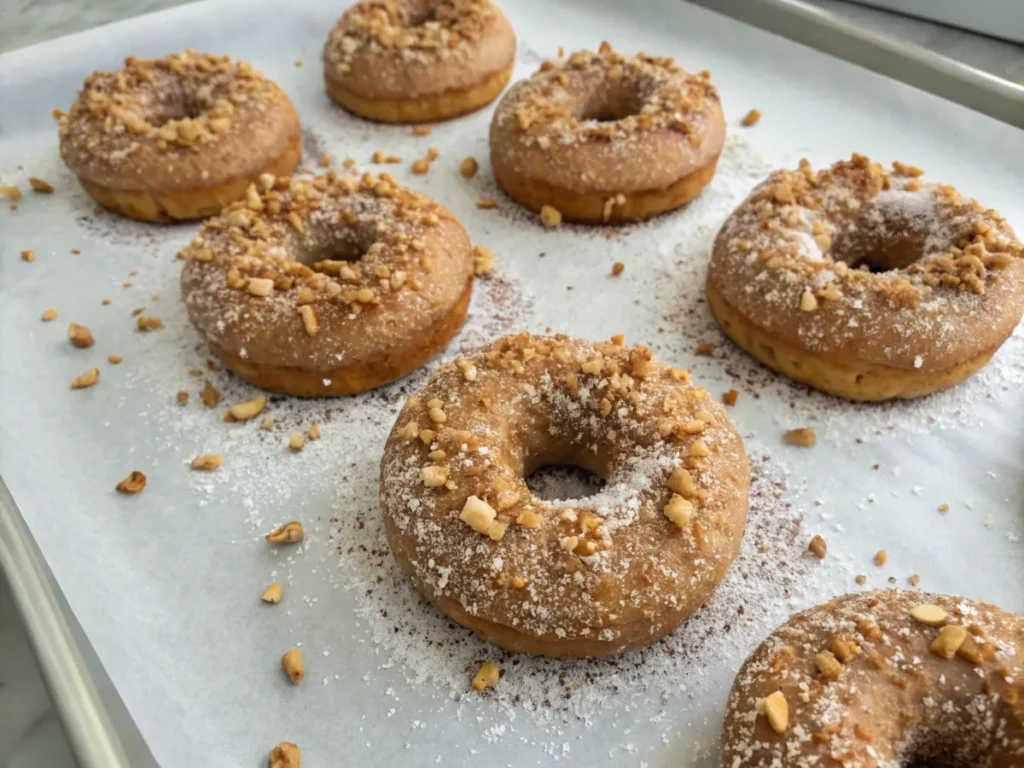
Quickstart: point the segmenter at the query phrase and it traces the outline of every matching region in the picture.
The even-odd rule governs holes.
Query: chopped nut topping
[[[789,711],[788,702],[781,691],[776,691],[759,702],[772,728],[776,733],[781,734],[787,730],[789,718]]]
[[[786,431],[785,436],[786,442],[795,446],[808,448],[816,446],[816,434],[814,430],[810,428],[799,428]]]
[[[812,539],[809,545],[808,550],[814,554],[819,559],[825,559],[827,552],[827,543],[824,538],[819,535],[815,535]]]
[[[613,276],[617,276],[621,274],[625,269],[625,265],[621,262],[616,261],[613,265],[611,271]]]
[[[741,120],[741,124],[745,127],[750,127],[755,125],[760,121],[762,114],[760,110],[751,108]]]
[[[271,750],[269,758],[269,768],[301,768],[301,753],[299,748],[293,743],[283,741]]]
[[[296,432],[290,435],[288,445],[289,449],[293,452],[298,452],[302,450],[305,443],[303,436],[300,433]]]
[[[265,297],[270,295],[274,288],[274,280],[267,278],[248,278],[247,289],[250,295],[261,297]]]
[[[919,585],[920,581],[920,576],[917,574],[912,574],[908,579],[909,586],[915,587]]]
[[[666,518],[667,518],[681,529],[685,529],[691,522],[693,515],[693,504],[677,493],[673,493],[671,498],[664,508],[663,512]]]
[[[129,476],[117,483],[116,490],[121,493],[132,495],[141,492],[145,487],[147,480],[146,475],[139,471],[132,471]]]
[[[880,567],[885,565],[888,559],[888,554],[886,550],[880,550],[874,555],[873,561],[875,565]]]
[[[818,309],[818,301],[814,294],[808,290],[801,295],[800,304],[800,310],[807,312],[812,312]]]
[[[481,665],[479,669],[472,679],[471,686],[475,691],[480,692],[497,684],[500,677],[500,670],[494,663],[486,662]]]
[[[830,641],[830,647],[833,654],[840,662],[845,663],[854,657],[859,652],[859,648],[856,643],[852,640],[833,634]]]
[[[44,322],[50,322],[58,317],[58,311],[53,308],[48,308],[41,316],[41,320]]]
[[[319,426],[316,422],[308,428],[307,433],[307,438],[312,441],[319,440],[321,437],[321,431]]]
[[[543,518],[535,512],[531,510],[523,510],[517,517],[515,522],[519,525],[531,529],[540,527],[543,523]]]
[[[826,650],[816,654],[814,658],[815,664],[823,677],[829,680],[837,680],[842,673],[843,667],[832,652]]]
[[[671,491],[685,498],[689,498],[695,496],[697,491],[697,487],[688,471],[682,467],[675,467],[669,476],[668,485]]]
[[[34,250],[30,249],[26,249],[21,251],[21,257],[24,261],[29,262],[33,262],[35,259],[35,254]]]
[[[428,409],[428,417],[435,423],[439,424],[444,423],[447,419],[445,412],[439,407],[433,406]]]
[[[919,604],[910,609],[910,616],[917,622],[931,626],[941,626],[948,620],[948,614],[941,607],[931,604]]]
[[[948,660],[952,658],[958,651],[963,644],[967,636],[967,632],[964,627],[950,624],[942,627],[939,631],[938,635],[929,646],[931,651],[939,655]]]
[[[222,454],[202,454],[191,461],[191,468],[197,470],[211,471],[219,468],[222,464],[223,458]]]
[[[78,348],[86,348],[90,347],[94,344],[94,340],[93,336],[88,328],[73,322],[68,326],[68,335],[70,343]]]
[[[120,355],[112,354],[108,356],[108,363],[113,364],[120,364],[123,359]]]
[[[310,336],[315,336],[319,329],[318,320],[312,307],[308,305],[300,305],[299,310],[305,331]]]
[[[98,380],[100,374],[99,369],[94,367],[90,369],[75,379],[71,385],[71,389],[80,389],[92,387]]]
[[[200,393],[200,398],[204,405],[209,408],[214,408],[219,404],[220,398],[220,392],[212,384],[209,380],[207,380],[204,388]]]
[[[267,396],[261,395],[253,399],[236,404],[230,407],[225,416],[225,421],[248,421],[255,417],[264,410],[267,400]],[[205,388],[202,397],[206,403]],[[211,385],[207,381],[207,389],[212,389]],[[217,393],[217,398],[219,401],[219,393]]]
[[[276,604],[280,602],[283,596],[283,589],[281,583],[271,583],[264,591],[261,596],[261,601],[271,604]]]
[[[29,177],[28,181],[35,192],[42,194],[52,194],[54,190],[53,186],[41,179],[33,177]]]
[[[553,229],[559,226],[562,220],[562,215],[560,211],[549,205],[543,205],[539,215],[544,226],[550,229]]]
[[[473,250],[474,264],[474,271],[476,276],[483,277],[489,276],[494,272],[495,266],[495,255],[493,250],[486,246],[480,245],[476,245]]]
[[[479,166],[474,157],[466,157],[460,162],[459,171],[462,176],[466,178],[471,178],[476,174]]]
[[[290,679],[292,683],[297,684],[303,680],[305,675],[304,658],[301,650],[294,648],[285,653],[282,657],[281,662],[282,667]]]
[[[267,416],[261,420],[260,428],[265,431],[271,431],[275,422],[274,418]]]
[[[265,535],[265,539],[270,543],[276,545],[289,544],[298,543],[304,539],[304,530],[302,524],[297,521],[292,521],[281,526]]]
[[[426,487],[440,487],[444,485],[448,478],[450,468],[436,465],[428,465],[421,468],[421,480]]]
[[[490,527],[494,522],[497,513],[490,505],[473,494],[468,497],[458,518],[467,524],[477,532],[487,535]]]

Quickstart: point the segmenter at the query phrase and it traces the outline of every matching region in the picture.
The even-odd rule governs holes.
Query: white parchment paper
[[[745,654],[792,611],[853,589],[856,573],[878,588],[920,575],[922,588],[991,600],[1024,611],[1024,339],[1019,329],[984,372],[956,390],[915,402],[877,406],[849,405],[793,385],[752,363],[719,334],[700,297],[710,244],[723,219],[769,169],[807,157],[820,166],[859,150],[884,163],[900,158],[996,208],[1024,230],[1024,134],[959,107],[674,0],[635,2],[508,0],[503,5],[519,36],[516,78],[530,74],[545,56],[610,40],[621,50],[673,55],[688,69],[711,69],[728,114],[730,137],[714,182],[689,208],[636,227],[545,230],[495,189],[486,159],[489,108],[414,138],[408,128],[364,123],[334,108],[322,93],[318,51],[341,8],[330,3],[211,0],[0,56],[0,184],[18,183],[26,195],[17,210],[0,209],[0,470],[86,633],[158,759],[166,766],[255,766],[283,738],[301,745],[307,765],[531,765],[570,760],[586,765],[718,765],[717,736],[727,689]],[[354,399],[297,402],[273,397],[268,413],[280,421],[273,432],[220,422],[223,406],[251,396],[255,390],[205,366],[207,355],[180,306],[176,252],[196,226],[146,227],[97,210],[60,163],[52,108],[68,108],[83,78],[95,68],[115,69],[126,54],[159,55],[189,47],[248,59],[288,90],[306,127],[307,169],[323,154],[355,158],[364,170],[377,148],[404,158],[386,169],[452,208],[475,241],[496,249],[499,275],[476,286],[469,324],[446,354],[505,332],[549,329],[597,339],[621,332],[694,373],[712,392],[740,391],[734,412],[756,470],[745,550],[711,603],[675,634],[648,651],[607,662],[552,662],[504,655],[450,624],[416,597],[392,563],[381,533],[375,486],[379,454],[396,409],[425,374]],[[292,518],[303,520],[309,538],[292,550],[268,549],[261,533]],[[466,692],[477,663],[491,659],[505,672],[498,688],[482,696]],[[306,654],[307,680],[296,688],[280,673],[279,655],[298,644]],[[814,426],[820,442],[812,451],[782,445],[785,428]],[[149,486],[137,498],[117,495],[113,485],[135,468],[149,475]],[[224,468],[207,476],[188,471],[187,462],[201,452],[224,452]],[[71,320],[91,327],[97,345],[81,351],[68,344],[65,329]],[[324,437],[292,456],[286,436],[320,422]],[[140,334],[130,311],[138,307],[164,321],[164,330]],[[412,176],[409,165],[432,145],[441,151],[428,176]],[[94,365],[102,370],[97,387],[72,393],[70,380]],[[224,393],[221,409],[206,409],[197,397],[207,379]],[[269,609],[258,596],[271,580],[285,583],[285,601]],[[827,537],[830,553],[822,563],[803,552],[815,532]],[[482,162],[478,176],[467,182],[456,169],[467,154]],[[54,196],[32,195],[26,177],[43,177],[57,188]],[[738,120],[753,106],[765,112],[759,126],[741,129]],[[497,211],[476,209],[480,197],[497,197]],[[693,354],[698,340],[715,345],[710,357]],[[890,553],[885,568],[870,562],[879,548]],[[60,319],[45,325],[38,318],[50,306]],[[615,260],[627,265],[620,278],[609,275]],[[31,265],[18,257],[28,247],[38,255]]]

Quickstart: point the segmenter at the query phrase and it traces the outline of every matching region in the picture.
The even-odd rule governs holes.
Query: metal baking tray
[[[52,201],[26,198],[17,212],[0,211],[0,558],[73,749],[84,768],[156,765],[255,765],[282,738],[301,743],[310,765],[461,764],[532,764],[569,758],[597,764],[715,765],[719,706],[743,651],[789,613],[825,594],[848,590],[874,542],[888,542],[898,564],[920,568],[930,588],[969,591],[1024,610],[1020,551],[1024,414],[1011,394],[1021,383],[1012,369],[1024,356],[1020,330],[988,371],[957,393],[914,404],[858,410],[832,403],[766,374],[734,351],[696,359],[670,283],[692,269],[671,250],[687,236],[707,243],[727,206],[769,168],[807,155],[823,164],[855,150],[917,163],[1000,208],[1021,229],[1023,190],[1006,170],[1024,166],[1023,135],[997,122],[1024,125],[1022,89],[911,45],[877,36],[793,0],[648,0],[623,11],[615,2],[504,3],[520,39],[516,77],[526,76],[559,45],[595,47],[605,37],[620,47],[674,55],[690,69],[712,68],[737,142],[708,192],[689,209],[644,225],[595,234],[576,227],[548,234],[503,199],[497,215],[474,209],[475,197],[494,194],[486,165],[469,191],[452,170],[464,153],[485,158],[488,110],[436,129],[431,140],[345,117],[326,103],[320,87],[318,50],[339,9],[330,3],[302,0],[283,9],[267,0],[210,0],[0,55],[0,184],[40,175],[62,183]],[[601,707],[582,717],[554,706],[560,720],[539,726],[521,709],[513,720],[498,702],[459,698],[438,682],[421,683],[365,650],[382,642],[350,585],[325,580],[339,555],[331,515],[338,502],[328,477],[355,463],[343,426],[310,453],[316,493],[284,480],[269,512],[229,480],[201,488],[181,483],[181,458],[203,448],[189,429],[146,429],[169,408],[159,360],[204,360],[192,331],[182,324],[140,342],[128,326],[127,309],[137,303],[168,317],[177,298],[173,252],[189,238],[190,226],[149,229],[97,212],[60,166],[49,110],[66,106],[89,70],[113,67],[126,54],[156,55],[186,47],[217,50],[251,60],[287,87],[307,127],[306,150],[367,158],[375,147],[412,157],[434,141],[451,167],[422,179],[402,175],[455,209],[474,239],[496,247],[502,278],[477,288],[473,321],[452,349],[506,329],[503,319],[600,338],[619,331],[688,366],[711,387],[739,386],[745,395],[734,413],[753,455],[778,464],[779,505],[835,540],[826,571],[788,583],[773,614],[726,643],[727,662],[679,672],[670,690],[638,686],[636,668],[654,664],[650,655],[622,663],[622,711]],[[102,387],[68,394],[67,382],[94,362],[61,344],[63,324],[72,319],[91,325],[104,350],[156,361],[131,374],[103,367]],[[312,536],[293,558],[275,560],[260,547],[259,531],[293,515],[303,517]],[[274,654],[304,641],[308,666],[326,671],[297,692],[277,678]],[[820,446],[812,459],[776,445],[779,430],[808,422],[839,442]],[[919,541],[911,524],[884,510],[886,493],[902,508],[959,499],[947,520],[922,515]],[[272,615],[254,614],[253,593],[274,578],[286,578],[290,602]],[[146,470],[152,485],[137,501],[114,498],[112,485],[134,467]],[[380,395],[336,404],[342,414],[389,395],[395,403],[409,387],[399,383]],[[737,121],[750,106],[765,110],[763,124],[745,133]],[[628,264],[623,283],[610,284],[606,269],[620,256]],[[61,309],[61,321],[43,327],[35,318],[50,305]],[[600,315],[572,302],[587,294],[603,303]],[[32,266],[16,256],[26,246],[40,254]],[[138,269],[131,299],[120,284]],[[340,635],[329,656],[315,645]],[[757,377],[757,385],[735,379],[737,368]],[[980,162],[953,163],[957,148]],[[100,309],[99,295],[115,296],[113,309]],[[251,474],[261,458],[241,452]],[[506,658],[504,684],[520,662]],[[228,396],[247,391],[227,381]]]

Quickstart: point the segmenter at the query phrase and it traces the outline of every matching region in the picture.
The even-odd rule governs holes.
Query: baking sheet
[[[729,119],[730,137],[713,184],[687,209],[641,225],[613,229],[566,226],[551,233],[495,190],[486,160],[489,108],[414,139],[408,129],[361,122],[332,107],[322,93],[317,55],[339,7],[325,3],[212,0],[0,56],[0,184],[19,183],[25,195],[17,211],[0,210],[0,470],[61,588],[153,752],[163,765],[257,765],[280,739],[298,742],[309,765],[532,765],[571,760],[597,765],[717,765],[716,740],[728,685],[746,653],[791,612],[856,587],[855,574],[880,587],[920,574],[922,588],[981,597],[1024,611],[1024,364],[1024,337],[1019,329],[983,373],[954,391],[911,403],[877,406],[845,404],[790,384],[752,363],[717,331],[700,296],[709,246],[724,216],[769,169],[806,157],[821,165],[858,150],[884,162],[897,159],[927,168],[929,178],[953,183],[1023,227],[1024,135],[1008,126],[686,4],[663,0],[631,4],[521,0],[504,4],[519,37],[516,78],[526,75],[562,44],[569,50],[609,39],[620,49],[674,55],[689,69],[711,69]],[[222,372],[205,371],[207,356],[178,299],[176,254],[195,226],[154,227],[125,221],[96,209],[60,164],[50,109],[66,108],[89,70],[117,67],[124,54],[160,55],[186,46],[249,59],[289,91],[306,127],[307,168],[323,154],[356,158],[364,169],[377,148],[404,158],[386,169],[442,201],[463,221],[473,240],[497,250],[499,275],[476,286],[469,324],[445,355],[502,333],[549,328],[595,339],[621,332],[689,370],[714,393],[740,390],[734,413],[755,467],[750,521],[742,553],[710,604],[676,633],[647,651],[606,662],[556,662],[505,655],[456,628],[419,600],[392,563],[380,527],[376,482],[379,454],[396,409],[426,373],[364,396],[340,400],[272,399],[269,413],[281,421],[269,434],[255,424],[227,425],[197,401],[207,377],[231,404],[256,392]],[[261,534],[293,517],[303,521],[309,536],[299,548],[270,550]],[[497,661],[505,673],[498,687],[484,696],[468,693],[468,679],[482,660]],[[308,679],[294,688],[278,668],[281,653],[301,643]],[[286,450],[287,434],[320,422],[324,437],[295,456]],[[147,473],[150,485],[137,497],[120,497],[112,486],[135,468]],[[810,451],[782,445],[784,429],[814,426],[820,443]],[[69,346],[64,329],[71,320],[90,326],[98,342],[85,352]],[[223,451],[224,468],[209,475],[188,472],[192,456]],[[165,322],[162,331],[139,334],[130,311],[139,306]],[[103,372],[96,388],[71,393],[69,381],[94,364]],[[432,145],[441,151],[428,176],[412,176],[408,166]],[[258,596],[271,580],[285,583],[285,600],[271,609]],[[829,555],[822,563],[802,551],[815,532],[829,540]],[[30,175],[50,180],[58,193],[35,197],[24,180]],[[456,170],[469,153],[481,162],[481,172],[469,183]],[[755,129],[738,128],[739,118],[753,106],[765,112]],[[498,197],[495,212],[475,208],[479,197]],[[714,344],[712,357],[694,355],[698,340]],[[879,548],[890,553],[885,568],[870,563]],[[50,306],[61,319],[45,325],[38,318]],[[21,262],[23,248],[36,250],[36,262]],[[621,277],[609,275],[615,260],[627,265]],[[176,405],[178,390],[190,392],[189,405]]]

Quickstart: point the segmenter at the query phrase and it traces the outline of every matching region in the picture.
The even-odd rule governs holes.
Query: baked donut
[[[513,71],[516,41],[510,22],[490,0],[361,0],[345,12],[330,33],[323,52],[325,87],[330,97],[341,106],[359,116],[379,121],[418,123],[449,119],[475,110],[493,101],[507,84]]]
[[[624,347],[620,336],[609,343],[587,343],[562,336],[536,337],[525,333],[504,338],[441,367],[401,411],[386,444],[381,466],[381,498],[390,550],[421,592],[451,618],[505,649],[557,657],[598,657],[647,646],[675,628],[707,600],[737,554],[746,519],[749,470],[742,442],[723,408],[689,380],[688,372],[659,363],[646,347]],[[602,490],[589,498],[549,502],[534,497],[524,481],[536,468],[553,464],[575,464],[608,481]]]
[[[217,213],[224,205],[243,196],[248,186],[264,173],[287,175],[296,167],[302,151],[298,114],[284,91],[245,62],[237,62],[225,57],[187,51],[155,60],[127,57],[123,70],[91,74],[68,114],[58,113],[61,156],[88,193],[103,206],[131,218],[159,222],[206,217]]]
[[[447,210],[424,195],[400,187],[389,173],[347,179],[331,173],[318,177],[288,178],[266,175],[248,189],[245,200],[235,202],[209,221],[179,256],[187,260],[181,276],[182,292],[190,317],[215,354],[240,377],[264,389],[298,395],[340,395],[360,392],[402,377],[445,347],[465,319],[473,282],[473,255],[465,230]]]
[[[957,384],[984,366],[1021,320],[1024,309],[1024,249],[1005,220],[947,185],[921,183],[921,170],[895,162],[891,172],[857,154],[817,173],[803,160],[798,170],[773,172],[729,217],[716,238],[708,272],[707,293],[710,309],[728,336],[759,361],[793,379],[833,395],[860,401],[918,397]]]
[[[496,181],[511,197],[534,211],[550,205],[569,220],[591,223],[641,220],[680,206],[695,197],[712,179],[724,142],[725,126],[719,98],[707,71],[694,76],[669,59],[642,54],[628,56],[615,52],[608,43],[602,43],[598,54],[581,50],[558,62],[546,61],[531,78],[516,83],[498,104],[490,127],[490,154]]]
[[[730,693],[723,730],[722,768],[895,768],[926,765],[961,766],[965,768],[1010,768],[1024,765],[1024,618],[987,604],[956,597],[901,590],[883,590],[843,596],[793,616],[772,634],[745,662]]]

